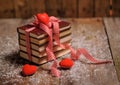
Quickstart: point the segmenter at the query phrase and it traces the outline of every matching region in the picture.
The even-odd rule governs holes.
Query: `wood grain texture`
[[[45,1],[44,5],[45,3],[45,10],[49,15],[58,16],[59,16],[59,11],[61,8],[61,1],[59,0],[49,0]]]
[[[109,16],[109,12],[110,8],[108,7],[110,7],[109,2],[109,0],[94,0],[95,2],[95,8],[94,6],[95,10],[95,15],[94,13],[95,17],[102,17]]]
[[[120,16],[120,0],[112,0],[113,2],[113,6],[112,4],[113,8],[113,16],[115,17],[116,16]]]
[[[32,16],[31,12],[32,13],[30,8],[29,1],[30,0],[14,0],[13,4],[14,2],[15,15],[15,17],[20,18],[20,17],[25,18],[31,17]]]
[[[61,17],[76,17],[77,15],[77,0],[71,0],[73,1],[67,0],[62,0],[62,7],[63,15],[65,15]]]
[[[112,53],[115,66],[119,80],[120,82],[120,29],[119,31],[120,27],[120,19],[116,18],[115,19],[109,18],[105,18],[104,21],[106,28],[109,39],[111,49]]]
[[[71,21],[72,25],[72,31],[73,35],[72,40],[72,44],[74,48],[83,48],[87,49],[90,53],[91,54],[95,57],[99,59],[112,59],[107,40],[107,36],[106,36],[104,28],[105,28],[103,24],[101,19],[72,19],[68,20]],[[86,63],[86,59],[82,56],[79,60],[74,63],[75,65],[69,70],[62,70],[62,75],[60,80],[61,84],[59,85],[119,85],[119,81],[118,81],[117,77],[113,63],[109,64],[105,64],[97,65],[87,64],[80,61],[85,61]]]
[[[13,18],[14,16],[15,11],[14,9],[14,5],[13,2],[12,4],[13,0],[0,0],[0,18]]]
[[[0,18],[28,18],[32,16],[37,13],[42,12],[46,12],[50,15],[53,15],[59,17],[90,17],[103,17],[108,16],[108,17],[113,15],[114,16],[120,16],[120,5],[119,7],[120,0],[71,0],[73,1],[67,0],[36,0],[0,0]],[[112,1],[112,4],[109,2]],[[111,11],[109,10],[112,9]]]
[[[37,14],[37,13],[41,13],[45,12],[45,4],[43,4],[47,1],[43,0],[31,0],[27,3],[29,4],[31,16]]]
[[[94,11],[94,1],[92,0],[78,0],[77,4],[78,2],[78,16],[81,17],[93,17]]]

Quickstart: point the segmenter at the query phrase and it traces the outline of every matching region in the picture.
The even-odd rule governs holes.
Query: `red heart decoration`
[[[37,67],[33,65],[25,64],[22,69],[23,76],[24,75],[26,76],[34,74],[36,72],[37,68]]]
[[[61,68],[68,69],[72,67],[74,63],[71,59],[67,58],[63,58],[65,59],[61,60],[59,64]]]
[[[48,14],[44,13],[43,14],[39,13],[37,14],[36,15],[37,19],[42,23],[46,24],[47,25],[49,21],[49,17]]]

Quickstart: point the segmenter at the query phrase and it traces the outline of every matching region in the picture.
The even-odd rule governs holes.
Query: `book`
[[[47,60],[47,56],[45,48],[47,47],[49,41],[48,36],[44,31],[38,28],[35,29],[31,31],[29,36],[30,40],[30,48],[31,46],[30,51],[31,49],[32,62],[36,63],[37,64],[42,64],[48,62]],[[20,56],[21,57],[25,59],[29,60],[29,56],[28,55],[27,50],[26,46],[27,47],[25,31],[27,29],[29,29],[35,26],[29,24],[27,25],[25,25],[17,28],[19,39]],[[70,45],[71,45],[71,27],[69,23],[64,21],[60,21],[62,22],[59,22],[60,32],[60,37],[59,35],[60,43],[64,44],[65,43],[66,43]],[[54,53],[56,57],[60,57],[70,52],[70,50],[61,48],[61,47],[57,45],[54,39],[53,40],[53,53]],[[53,35],[54,37],[54,33],[53,31]]]
[[[45,37],[40,39],[34,38],[30,36],[30,42],[38,45],[41,45],[48,42],[48,36]],[[67,30],[60,33],[60,39],[61,39],[70,35],[71,35],[71,30]],[[19,34],[19,40],[24,40],[25,41],[26,40],[26,36],[23,34]]]
[[[40,58],[32,55],[32,62],[33,62],[40,65],[41,64],[43,64],[49,62],[47,59],[47,56],[42,57]],[[55,53],[56,58],[58,58],[70,52],[70,50],[68,49],[64,49],[66,50],[63,50],[56,52]],[[20,51],[20,56],[25,59],[29,60],[29,58],[26,52]]]

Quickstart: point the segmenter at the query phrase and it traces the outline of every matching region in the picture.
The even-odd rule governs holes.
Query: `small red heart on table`
[[[22,69],[22,71],[23,75],[27,76],[31,75],[35,73],[37,69],[37,67],[33,65],[25,64]]]
[[[72,67],[74,63],[71,59],[67,58],[63,58],[65,59],[61,60],[59,64],[61,68],[66,69],[68,69]]]
[[[37,13],[39,14],[36,14],[37,19],[42,23],[43,23],[47,25],[49,21],[49,17],[48,14],[44,13],[40,14],[42,13]]]

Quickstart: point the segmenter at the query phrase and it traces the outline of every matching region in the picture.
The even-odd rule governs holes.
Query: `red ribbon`
[[[58,67],[56,58],[53,52],[53,39],[55,40],[56,44],[57,46],[58,44],[61,48],[66,49],[70,49],[71,51],[71,59],[76,60],[78,60],[81,54],[82,54],[89,60],[93,63],[99,64],[102,63],[108,63],[112,61],[108,61],[98,60],[91,56],[84,48],[80,48],[77,50],[73,49],[71,46],[66,43],[65,44],[61,44],[60,42],[59,35],[60,37],[59,26],[59,20],[53,16],[51,16],[49,21],[48,25],[46,25],[42,23],[40,23],[36,18],[35,21],[32,25],[33,25],[35,26],[29,29],[25,30],[26,32],[26,46],[28,55],[30,60],[32,60],[31,54],[30,43],[29,34],[32,30],[37,29],[41,29],[46,33],[47,33],[49,41],[47,46],[46,48],[46,52],[48,57],[48,61],[52,60],[54,61],[51,67],[51,73],[55,76],[60,77],[60,71],[56,68]],[[54,37],[53,35],[54,32]],[[37,28],[38,27],[40,28]]]
[[[26,38],[26,47],[28,55],[30,61],[32,61],[31,53],[30,40],[29,34],[33,29],[34,31],[35,27],[31,27],[33,28],[27,29],[25,30]]]

